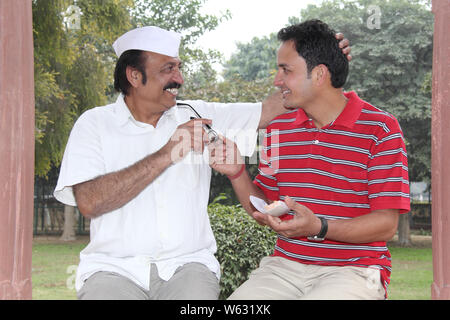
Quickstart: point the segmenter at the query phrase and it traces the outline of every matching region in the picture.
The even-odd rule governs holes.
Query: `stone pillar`
[[[32,23],[32,0],[0,0],[0,154],[1,158],[0,165],[0,299],[31,299],[32,295],[31,274],[31,265],[33,226],[34,154],[34,71]]]
[[[450,124],[450,31],[450,0],[432,0],[432,10],[435,16],[434,35],[432,92],[432,237],[433,259],[433,272],[434,280],[431,287],[432,299],[450,299]]]

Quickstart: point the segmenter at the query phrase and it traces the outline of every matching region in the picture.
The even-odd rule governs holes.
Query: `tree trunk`
[[[60,238],[60,240],[67,241],[71,241],[76,240],[75,227],[75,207],[66,205],[64,207],[64,226],[63,233]]]
[[[410,220],[409,220],[411,213],[406,213],[408,214],[401,214],[399,218],[398,233],[398,241],[400,246],[411,246],[412,242],[411,243],[410,226]]]

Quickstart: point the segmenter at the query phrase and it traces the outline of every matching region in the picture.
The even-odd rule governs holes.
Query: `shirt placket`
[[[317,128],[311,118],[309,121],[311,128],[312,128],[316,129],[313,134],[312,138],[312,150],[314,150],[313,146],[320,146],[324,139],[324,135],[326,134],[326,129],[330,128],[333,125],[334,121],[331,123],[321,128]]]
[[[157,231],[158,245],[158,249],[155,258],[158,260],[163,258],[164,249],[170,239],[169,238],[169,214],[167,208],[166,201],[165,197],[167,196],[164,186],[163,178],[159,176],[154,182],[154,192],[155,196],[154,198],[156,202],[155,206],[156,210]],[[172,117],[168,114],[164,114],[156,127],[157,135],[161,135],[166,137],[165,133],[169,134],[173,129],[169,118]]]
[[[311,154],[316,154],[316,147],[319,146],[320,142],[321,134],[321,129],[318,129],[315,125],[312,119],[309,119],[308,122],[308,127],[311,131],[311,141],[310,150]]]

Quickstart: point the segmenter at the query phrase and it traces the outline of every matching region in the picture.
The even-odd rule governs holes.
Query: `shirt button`
[[[315,140],[314,143],[314,144],[318,145],[316,144],[319,144],[319,140]]]

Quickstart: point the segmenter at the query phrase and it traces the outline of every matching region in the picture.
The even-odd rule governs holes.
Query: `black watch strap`
[[[308,240],[317,241],[322,241],[324,240],[328,230],[328,224],[326,219],[321,217],[318,218],[321,220],[321,228],[318,234],[314,236],[308,237]]]

